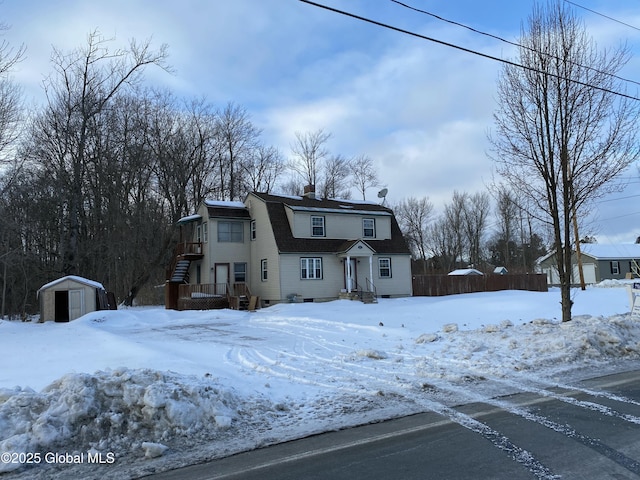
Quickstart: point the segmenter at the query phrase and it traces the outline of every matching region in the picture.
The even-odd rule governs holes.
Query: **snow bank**
[[[208,437],[217,429],[227,429],[237,414],[238,399],[231,391],[210,378],[193,378],[171,373],[146,370],[121,369],[91,374],[69,374],[54,382],[39,393],[29,389],[3,389],[0,393],[0,430],[3,434],[0,444],[0,452],[85,452],[91,449],[100,452],[115,452],[119,455],[126,452],[154,457],[165,451],[155,442],[166,441],[181,436],[196,438],[204,432]],[[20,468],[20,463],[0,463],[0,472]]]

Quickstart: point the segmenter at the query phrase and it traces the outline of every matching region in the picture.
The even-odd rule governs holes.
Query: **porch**
[[[344,249],[337,254],[344,266],[344,282],[345,288],[340,292],[339,297],[341,299],[361,300],[365,303],[377,303],[377,293],[375,285],[373,282],[373,258],[375,251],[365,242],[361,240],[347,242]]]
[[[177,285],[177,310],[201,310],[231,308],[237,310],[247,310],[254,311],[258,306],[259,298],[251,295],[250,289],[246,283],[218,283],[214,284],[181,284]]]

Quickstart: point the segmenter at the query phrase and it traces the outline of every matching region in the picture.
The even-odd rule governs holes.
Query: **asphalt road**
[[[380,423],[321,435],[232,456],[205,464],[188,467],[147,477],[155,480],[254,479],[258,480],[317,479],[345,480],[372,479],[553,479],[640,479],[640,370],[586,380],[571,390],[557,388],[502,397],[487,403],[468,404]]]

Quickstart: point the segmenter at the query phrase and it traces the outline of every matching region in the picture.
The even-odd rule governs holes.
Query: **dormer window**
[[[375,238],[375,219],[371,218],[367,218],[363,219],[363,238]]]
[[[317,237],[325,237],[325,216],[311,216],[311,230],[312,236]]]

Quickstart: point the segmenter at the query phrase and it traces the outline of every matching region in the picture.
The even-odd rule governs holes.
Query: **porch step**
[[[362,291],[364,292],[360,292],[360,300],[364,303],[366,304],[377,303],[377,299],[373,292],[369,291]]]
[[[344,292],[340,292],[338,298],[340,299],[355,300],[359,300],[366,304],[377,303],[377,299],[373,291],[354,291],[350,293]]]

